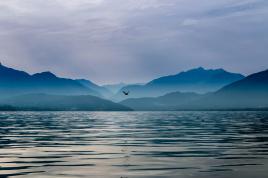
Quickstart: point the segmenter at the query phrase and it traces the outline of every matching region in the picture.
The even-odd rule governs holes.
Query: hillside
[[[0,105],[3,106],[8,106],[11,108],[15,108],[18,110],[50,110],[55,111],[59,110],[82,111],[130,111],[131,109],[127,107],[120,104],[114,103],[108,100],[106,100],[93,96],[86,95],[74,96],[53,95],[41,94],[30,94],[26,95],[22,95],[5,99],[0,101]]]
[[[159,110],[174,110],[179,106],[190,102],[198,99],[202,97],[204,95],[200,95],[195,93],[190,93],[172,92],[174,93],[170,93],[163,96],[157,97],[153,97],[135,98],[127,99],[119,103],[131,108],[135,110],[144,110],[148,111]]]
[[[61,78],[57,77],[57,76],[50,72],[44,72],[31,75],[23,71],[16,70],[5,66],[0,64],[0,98],[4,98],[6,97],[24,94],[35,93],[57,94],[66,95],[91,95],[100,96],[100,93],[90,88],[88,88],[76,81],[71,79]]]
[[[244,78],[244,76],[240,74],[228,72],[222,69],[214,69],[216,70],[208,69],[198,68],[179,73],[179,74],[162,77],[151,81],[144,85],[130,85],[124,87],[113,97],[118,100],[122,100],[127,99],[123,94],[122,96],[122,91],[131,91],[131,98],[150,97],[155,97],[165,95],[165,94],[178,91],[183,92],[189,92],[204,93],[216,91],[224,86]]]
[[[239,81],[233,83],[224,87],[216,92],[197,102],[192,104],[193,107],[204,108],[263,108],[268,107],[268,70],[266,70],[261,72],[253,74]]]

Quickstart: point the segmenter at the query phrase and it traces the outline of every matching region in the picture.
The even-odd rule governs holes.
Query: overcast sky
[[[133,82],[143,82],[163,75],[172,74],[195,67],[202,66],[206,68],[223,68],[230,71],[246,74],[268,69],[268,0],[262,0],[0,0],[0,60],[6,65],[33,73],[48,70],[60,76],[75,78],[87,78],[98,83]]]

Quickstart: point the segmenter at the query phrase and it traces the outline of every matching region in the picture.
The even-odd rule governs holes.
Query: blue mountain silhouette
[[[250,75],[243,79],[226,86],[214,93],[206,97],[200,101],[196,103],[197,105],[209,108],[263,108],[268,107],[268,70],[260,72]]]
[[[131,92],[131,98],[150,97],[155,97],[163,95],[172,92],[180,91],[181,92],[192,92],[203,93],[216,91],[224,86],[244,78],[242,74],[228,72],[222,69],[214,69],[216,70],[208,69],[208,70],[201,67],[192,69],[185,72],[181,72],[175,75],[166,76],[151,81],[144,85],[131,85],[123,87],[117,94],[114,98],[118,100],[126,99],[126,97],[122,95],[122,91],[127,90]]]
[[[62,95],[35,94],[26,94],[24,95],[16,96],[5,99],[0,100],[0,106],[4,106],[6,108],[12,108],[15,110],[36,110],[57,111],[66,111],[64,110],[73,111],[131,111],[131,109],[125,106],[98,97],[87,95],[75,95],[70,96]]]
[[[77,79],[76,81],[85,87],[90,89],[99,93],[102,97],[107,98],[111,97],[113,94],[112,92],[105,87],[101,86],[98,85],[89,80],[83,79]]]
[[[80,83],[72,79],[60,78],[50,72],[44,72],[31,75],[23,71],[16,70],[5,66],[1,64],[0,67],[0,98],[19,95],[23,94],[36,93],[56,94],[67,95],[89,95],[100,96],[99,92],[86,87]]]
[[[163,96],[159,97],[154,97],[140,98],[128,99],[121,102],[124,105],[132,108],[136,110],[203,110],[242,109],[268,109],[268,70],[266,70],[261,72],[250,75],[238,81],[232,83],[222,88],[215,92],[200,95],[193,93],[184,93],[178,92],[167,94]]]

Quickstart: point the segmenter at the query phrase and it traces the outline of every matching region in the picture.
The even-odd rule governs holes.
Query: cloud
[[[62,76],[77,78],[84,77],[100,83],[109,83],[122,81],[129,82],[143,82],[158,76],[175,73],[190,68],[200,66],[215,68],[220,67],[249,74],[256,71],[265,69],[268,64],[266,48],[268,41],[268,3],[263,0],[225,0],[219,1],[203,0],[199,4],[194,0],[100,0],[45,0],[11,0],[0,2],[0,53],[3,63],[32,72],[38,72],[44,70],[50,70]]]

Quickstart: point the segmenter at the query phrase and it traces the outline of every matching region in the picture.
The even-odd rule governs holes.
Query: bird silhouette
[[[122,91],[124,95],[128,96],[130,92],[128,91]]]

